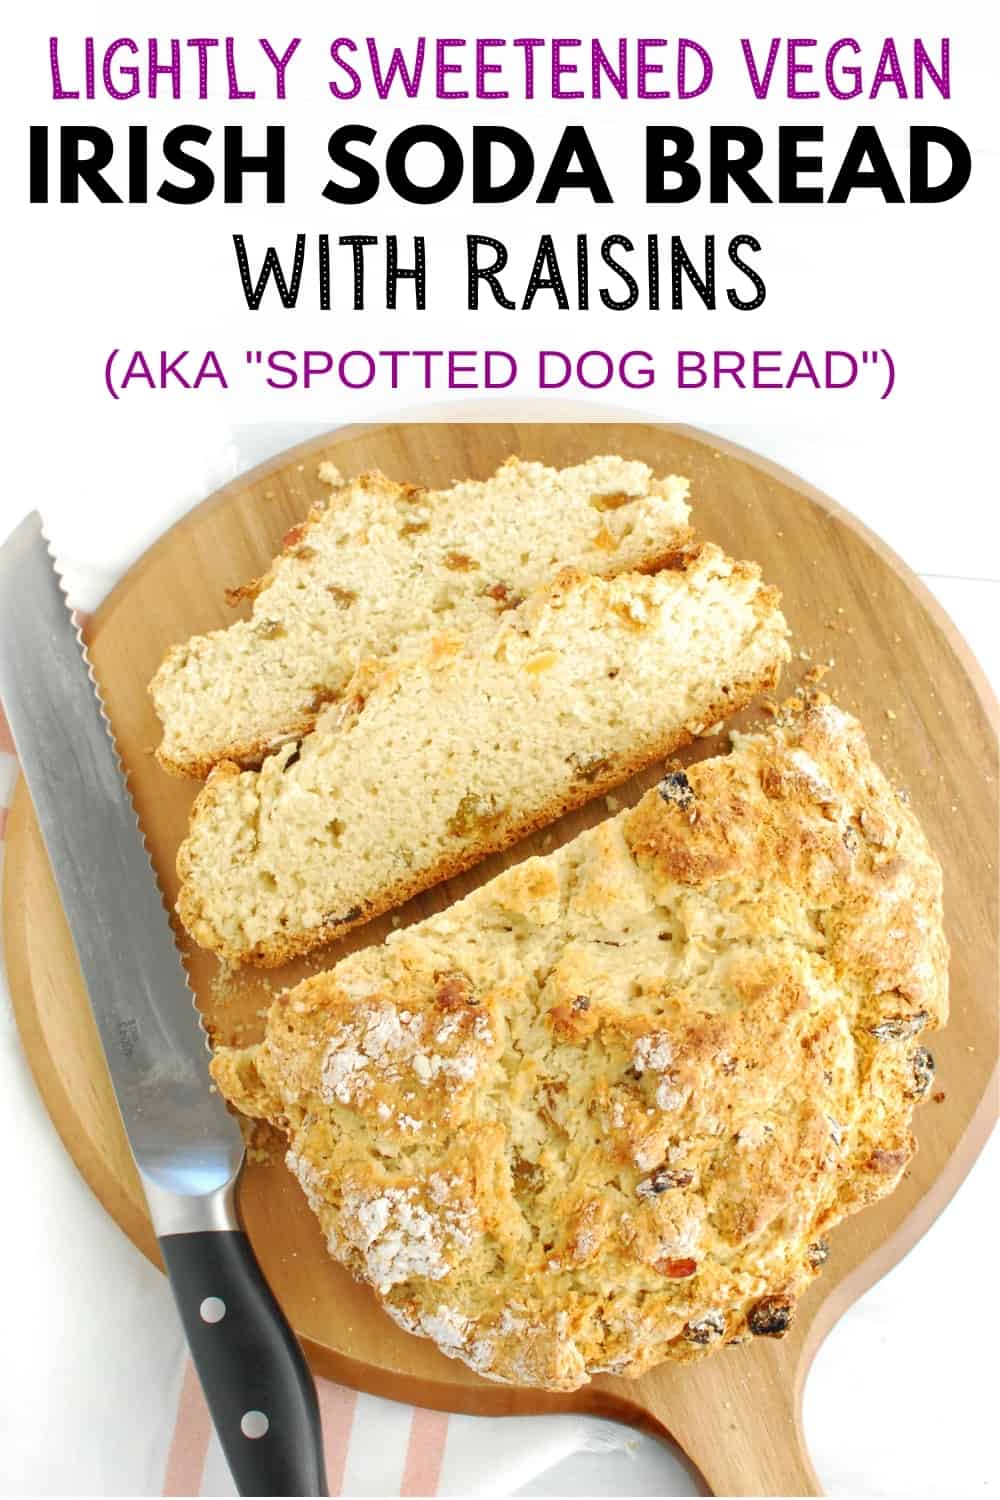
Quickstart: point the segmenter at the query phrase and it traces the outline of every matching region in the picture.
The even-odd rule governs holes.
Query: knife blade
[[[325,1495],[326,1489],[317,1398],[305,1359],[260,1269],[238,1218],[235,1187],[245,1154],[239,1128],[208,1080],[208,1046],[140,828],[96,680],[56,572],[38,513],[26,518],[0,549],[0,694],[57,884],[106,1059],[109,1074],[199,1377],[237,1487],[243,1495]]]

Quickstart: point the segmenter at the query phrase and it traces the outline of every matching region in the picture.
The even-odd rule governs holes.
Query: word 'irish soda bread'
[[[309,736],[268,758],[258,773],[225,764],[214,771],[194,804],[189,833],[179,853],[179,915],[196,941],[233,961],[272,965],[322,944],[551,820],[669,753],[773,683],[786,652],[786,628],[775,591],[761,584],[759,570],[707,544],[692,550],[675,569],[603,579],[568,570],[505,616],[488,637],[441,633],[422,651],[361,668],[342,703],[328,709]]]
[[[329,464],[320,471],[334,486],[329,499],[288,535],[285,548],[265,576],[230,595],[254,599],[251,618],[171,648],[149,687],[164,731],[157,757],[168,770],[202,778],[223,759],[252,767],[286,740],[308,733],[324,705],[339,698],[362,659],[388,655],[446,628],[467,631],[494,623],[498,615],[568,564],[599,575],[661,567],[689,537],[686,478],[655,478],[646,463],[608,456],[560,470],[511,458],[486,482],[465,481],[444,492],[397,484],[374,472],[344,482]]]
[[[224,1095],[246,1115],[269,1120],[288,1136],[288,1160],[320,1221],[331,1255],[369,1283],[394,1319],[492,1379],[570,1390],[602,1370],[633,1376],[666,1359],[691,1360],[737,1340],[785,1333],[800,1297],[831,1252],[826,1235],[841,1219],[894,1189],[914,1151],[911,1112],[933,1079],[933,1060],[921,1036],[947,1019],[947,962],[939,868],[910,809],[873,763],[859,725],[829,706],[808,713],[798,726],[737,739],[734,752],[670,774],[635,806],[545,857],[525,860],[455,905],[285,992],[271,1007],[261,1045],[217,1052],[211,1070]]]

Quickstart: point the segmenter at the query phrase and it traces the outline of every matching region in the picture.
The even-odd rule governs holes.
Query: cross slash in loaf
[[[489,629],[501,613],[568,564],[598,575],[662,567],[690,537],[686,478],[656,478],[645,463],[609,455],[560,470],[511,457],[486,481],[464,481],[443,492],[393,483],[377,472],[344,481],[330,464],[319,471],[334,486],[329,499],[288,535],[285,548],[264,577],[230,594],[254,600],[251,618],[171,648],[149,686],[164,731],[157,758],[170,771],[202,778],[222,760],[254,767],[285,741],[309,733],[324,705],[340,697],[361,661],[405,649],[443,630]]]
[[[914,1151],[910,1117],[933,1080],[933,1060],[921,1037],[946,1021],[948,951],[942,923],[941,872],[912,811],[874,764],[859,725],[835,707],[820,708],[794,726],[736,739],[734,752],[670,774],[635,806],[550,854],[514,866],[451,908],[348,957],[276,999],[258,1047],[218,1050],[211,1071],[224,1096],[247,1115],[268,1120],[287,1135],[287,1160],[319,1219],[330,1253],[373,1287],[391,1317],[493,1380],[573,1390],[599,1371],[634,1376],[664,1360],[687,1361],[755,1336],[782,1336],[831,1250],[826,1236],[845,1216],[893,1191]]]
[[[665,756],[775,683],[786,649],[787,628],[774,590],[763,584],[756,565],[734,562],[712,544],[693,547],[675,569],[605,579],[569,570],[504,616],[489,635],[438,634],[422,651],[361,667],[342,704],[327,709],[310,735],[270,756],[258,773],[227,764],[216,769],[194,803],[188,835],[179,852],[179,915],[195,941],[232,961],[274,965],[314,948],[494,852]]]

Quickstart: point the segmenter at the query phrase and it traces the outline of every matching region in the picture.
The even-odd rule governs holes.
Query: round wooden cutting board
[[[939,1069],[935,1096],[917,1111],[919,1154],[895,1195],[835,1230],[829,1266],[805,1299],[789,1337],[732,1348],[695,1365],[659,1369],[634,1382],[604,1378],[568,1397],[492,1385],[391,1324],[368,1292],[328,1259],[316,1224],[290,1174],[275,1160],[252,1161],[243,1176],[241,1205],[254,1246],[317,1371],[368,1391],[440,1408],[494,1414],[583,1409],[654,1427],[679,1441],[717,1494],[818,1494],[801,1438],[798,1410],[804,1374],[822,1337],[846,1306],[904,1253],[948,1201],[987,1135],[994,1114],[997,1047],[997,705],[958,634],[922,586],[884,546],[824,497],[767,462],[690,429],[633,425],[462,425],[356,427],[310,443],[242,477],[186,516],[133,567],[89,623],[91,650],[161,884],[171,904],[176,896],[175,855],[197,785],[167,777],[151,755],[159,734],[145,686],[170,643],[232,621],[222,590],[261,573],[286,532],[324,491],[317,477],[318,460],[331,459],[346,474],[378,466],[394,478],[441,486],[464,476],[484,477],[510,453],[562,465],[602,452],[620,453],[690,477],[697,530],[738,557],[754,557],[782,591],[797,654],[781,688],[784,697],[813,665],[835,661],[823,688],[863,721],[881,764],[908,792],[945,869],[948,929],[952,948],[952,1021],[933,1043]],[[108,1211],[151,1260],[158,1252],[110,1090],[69,936],[24,784],[11,808],[4,888],[5,937],[11,987],[23,1041],[46,1104],[68,1150]],[[185,947],[197,999],[217,1036],[252,1040],[261,1011],[280,987],[389,931],[388,917],[362,929],[317,960],[267,974],[223,975],[208,955]],[[540,836],[411,902],[400,914],[408,922],[441,907],[542,844]],[[605,814],[603,800],[555,826],[559,843]],[[691,760],[726,748],[719,740],[701,740],[684,755]],[[620,801],[633,801],[655,777],[653,771],[622,789]]]

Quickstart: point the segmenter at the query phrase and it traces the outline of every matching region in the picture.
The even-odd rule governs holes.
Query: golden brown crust
[[[605,791],[743,706],[756,692],[773,686],[788,647],[777,592],[762,585],[756,564],[735,563],[711,543],[685,549],[676,569],[650,577],[630,573],[608,581],[569,567],[496,622],[490,635],[443,632],[411,656],[364,662],[315,733],[268,758],[259,774],[227,763],[215,771],[192,809],[189,834],[177,856],[181,885],[177,909],[195,940],[231,960],[271,967],[330,942],[344,932]]]
[[[695,733],[683,728],[671,734],[654,737],[625,756],[609,762],[606,769],[593,778],[568,787],[565,795],[509,821],[497,822],[489,833],[463,848],[450,852],[430,869],[382,889],[351,916],[339,922],[295,931],[286,929],[275,942],[257,945],[250,953],[221,945],[217,933],[202,921],[198,896],[189,881],[192,873],[184,843],[178,852],[177,869],[181,884],[176,908],[183,924],[201,945],[217,951],[231,963],[272,969],[335,942],[350,931],[399,906],[416,895],[459,874],[555,821],[560,817],[613,790],[641,770],[676,753],[695,738]],[[781,672],[777,663],[752,681],[735,682],[729,695],[716,701],[703,716],[705,726],[720,722],[747,706],[759,694],[775,687]],[[205,816],[207,798],[240,773],[240,766],[231,762],[215,767],[188,818],[192,828],[195,815]]]
[[[847,1214],[893,1190],[912,1153],[911,1110],[928,1089],[934,1066],[919,1036],[947,1019],[947,951],[943,930],[940,870],[911,811],[873,764],[859,726],[827,707],[764,735],[737,738],[735,752],[670,774],[633,809],[596,827],[550,856],[516,865],[458,904],[292,989],[273,1004],[260,1047],[217,1052],[212,1072],[225,1096],[248,1115],[268,1119],[288,1135],[290,1164],[319,1218],[332,1254],[373,1286],[390,1316],[491,1378],[570,1390],[601,1370],[633,1376],[666,1359],[687,1361],[749,1336],[781,1336],[830,1250],[824,1236]]]
[[[258,738],[231,745],[225,759],[220,759],[207,756],[186,758],[182,760],[173,759],[160,745],[154,752],[161,767],[171,775],[205,782],[215,770],[230,766],[240,769],[258,769],[268,754],[273,753],[286,740],[297,740],[313,730],[319,713],[322,709],[301,714],[297,719],[288,721],[287,733],[283,733],[280,740]]]
[[[267,687],[294,673],[295,659],[281,658],[282,671],[267,654],[268,642],[252,642],[260,685],[239,676],[238,714],[212,715],[211,728],[202,723],[197,733],[181,726],[193,700],[213,693],[218,672],[228,678],[234,667],[216,657],[224,630],[171,647],[149,685],[165,735],[155,752],[160,765],[171,774],[204,780],[215,766],[227,760],[252,770],[283,744],[311,732],[325,704],[338,699],[345,683],[338,673],[343,652],[337,647],[299,692],[271,704]],[[350,540],[367,551],[370,525],[384,526],[392,516],[398,526],[400,508],[408,515],[412,506],[442,502],[458,490],[433,492],[411,484],[397,484],[375,470],[345,482],[330,465],[321,465],[321,476],[335,485],[328,499],[313,506],[305,519],[285,534],[282,546],[263,575],[224,591],[228,603],[257,602],[275,584],[280,597],[283,570],[298,558],[304,570],[319,569],[325,580],[329,561],[320,563],[321,535],[358,494],[370,496],[370,517]],[[584,557],[597,575],[611,577],[622,571],[653,572],[676,565],[693,532],[683,519],[688,506],[674,497],[669,515],[663,514],[647,529],[624,532],[609,551],[596,552],[577,528],[557,542],[572,557]],[[470,577],[503,610],[502,582],[478,571],[478,564]],[[521,469],[544,469],[512,458],[499,467],[494,479],[517,474]],[[251,623],[274,624],[266,612],[277,607],[269,594],[267,604],[254,609]],[[646,471],[653,490],[687,483],[674,477],[658,482]],[[604,464],[628,465],[620,459],[595,459],[566,473]],[[404,518],[401,534],[428,530],[425,520],[410,526]],[[330,593],[337,597],[338,566],[332,566]],[[643,505],[651,498],[638,492],[622,498]],[[413,617],[402,622],[400,637],[417,624]],[[500,516],[510,501],[510,493],[496,502]],[[385,640],[378,651],[395,649],[398,640]],[[248,630],[248,622],[241,621],[229,631]],[[247,713],[247,691],[252,697],[255,712]],[[371,549],[378,553],[383,543],[372,540]],[[205,652],[208,665],[199,677]]]
[[[161,744],[155,752],[160,765],[172,775],[206,781],[214,770],[224,765],[230,765],[242,769],[258,769],[266,757],[280,747],[279,743],[273,737],[248,740],[232,744],[223,760],[216,757],[186,758],[182,761],[172,759]],[[683,568],[700,549],[693,541],[693,533],[690,528],[679,536],[675,544],[651,557],[631,571],[646,575]],[[300,739],[314,729],[319,716],[330,702],[337,702],[352,689],[348,683],[343,695],[334,695],[288,722],[287,731],[283,733],[281,742]],[[243,590],[230,590],[227,594],[228,601],[233,604],[237,595],[248,598],[256,596],[248,591],[252,586],[247,584]],[[762,590],[776,608],[780,593],[776,590]],[[617,577],[617,569],[609,568],[603,576]],[[261,588],[265,586],[264,580],[255,580]]]
[[[312,506],[304,520],[291,528],[282,539],[282,547],[264,574],[225,591],[226,602],[234,605],[244,600],[254,600],[270,584],[281,561],[295,555],[307,540],[310,532],[324,522],[330,511],[337,507],[338,497],[345,489],[343,485],[331,492],[330,496]],[[356,487],[374,493],[381,493],[390,498],[418,502],[429,494],[426,487],[406,482],[400,483],[391,480],[379,470],[361,472],[353,482]],[[673,565],[671,560],[676,558],[693,539],[693,528],[689,527],[674,530],[669,549],[651,556],[643,564],[630,564],[630,570],[648,572]],[[606,576],[613,576],[617,569],[609,565]],[[507,459],[506,464],[512,464],[515,460]],[[623,497],[629,501],[637,497]]]

